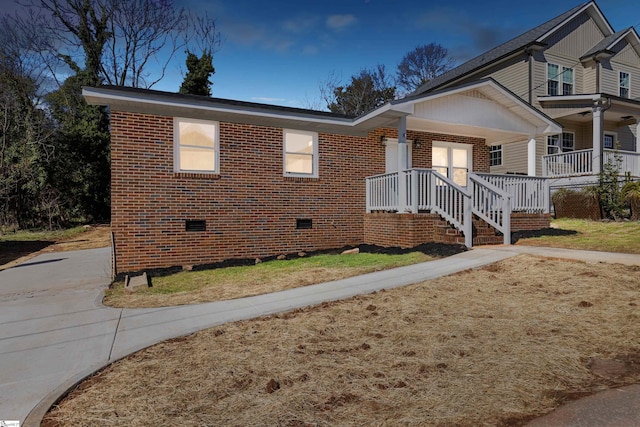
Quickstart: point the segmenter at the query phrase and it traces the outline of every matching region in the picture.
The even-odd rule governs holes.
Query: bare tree
[[[454,60],[448,56],[448,50],[440,45],[433,43],[419,46],[405,55],[397,67],[397,85],[408,93],[412,92],[441,74],[451,69],[454,64]]]
[[[215,20],[207,14],[196,14],[175,6],[172,0],[26,0],[30,15],[29,19],[22,19],[22,24],[30,26],[33,32],[44,32],[48,35],[46,45],[39,46],[37,50],[53,53],[48,58],[62,59],[67,66],[76,73],[82,70],[95,78],[95,84],[105,83],[114,85],[150,88],[164,77],[168,66],[180,51],[195,46],[213,54],[220,47],[220,35],[216,28]],[[58,65],[49,61],[49,70],[55,77],[60,74]]]

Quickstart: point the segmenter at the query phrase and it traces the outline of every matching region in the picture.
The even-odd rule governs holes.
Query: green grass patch
[[[567,231],[562,235],[544,235],[521,239],[518,244],[560,247],[564,248],[613,252],[640,254],[640,221],[632,221],[610,222],[563,218],[552,221],[552,229]]]
[[[433,260],[435,258],[420,252],[414,252],[405,254],[380,254],[364,253],[344,255],[319,255],[289,260],[276,260],[249,266],[238,266],[199,271],[185,271],[167,276],[152,278],[152,287],[139,290],[132,294],[124,292],[123,283],[116,283],[113,288],[107,291],[104,304],[118,307],[149,307],[197,303],[231,299],[267,293],[329,281],[341,279],[367,273]]]

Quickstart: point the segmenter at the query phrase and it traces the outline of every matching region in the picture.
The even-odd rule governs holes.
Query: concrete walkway
[[[90,373],[124,356],[155,343],[227,322],[251,318],[375,291],[394,288],[493,263],[526,252],[537,253],[542,249],[522,246],[497,246],[477,249],[440,260],[264,295],[234,300],[196,305],[153,309],[113,309],[100,306],[100,296],[109,282],[110,252],[108,248],[84,251],[44,254],[13,268],[0,272],[0,420],[21,420],[23,425],[39,425],[42,417],[59,396]],[[580,251],[553,250],[553,257],[619,262],[617,255]],[[625,263],[640,265],[640,255],[623,259]],[[544,256],[550,250],[542,248]]]

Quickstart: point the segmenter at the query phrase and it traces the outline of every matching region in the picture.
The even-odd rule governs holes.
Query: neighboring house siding
[[[521,57],[516,60],[504,68],[490,72],[488,76],[499,82],[516,95],[522,98],[523,100],[528,101],[529,84],[528,80],[529,66],[525,58]]]
[[[112,230],[115,238],[116,274],[150,269],[209,264],[231,259],[248,259],[361,244],[364,238],[365,180],[367,176],[385,173],[385,150],[380,141],[382,135],[392,138],[397,137],[396,129],[379,129],[363,137],[319,133],[318,137],[319,153],[319,178],[283,178],[283,128],[219,122],[220,171],[218,175],[174,173],[173,117],[128,113],[111,110],[112,186]],[[474,170],[489,171],[489,148],[482,139],[408,131],[407,137],[419,143],[414,145],[413,162],[415,167],[431,167],[431,144],[433,140],[474,144]],[[206,231],[185,232],[185,220],[206,220]],[[296,229],[296,219],[312,219],[312,229]]]
[[[620,42],[613,51],[619,52],[615,56],[608,61],[602,62],[602,92],[618,96],[619,94],[619,72],[623,71],[630,74],[630,98],[640,98],[640,59],[632,47],[625,42]]]
[[[528,64],[526,55],[522,54],[507,61],[503,61],[496,65],[460,81],[460,84],[474,81],[485,78],[492,78],[512,92],[526,101],[528,100]]]
[[[594,65],[592,66],[588,66],[583,69],[583,84],[582,89],[580,93],[589,94],[599,92],[596,90],[598,85],[597,78],[597,73],[596,66]]]
[[[575,62],[587,52],[599,43],[603,39],[604,35],[587,13],[583,13],[562,27],[544,41],[549,46],[545,53],[566,57]]]
[[[523,141],[517,142],[502,145],[502,155],[503,161],[502,165],[491,167],[491,173],[503,174],[506,173],[521,173],[525,174],[528,173],[528,141]]]

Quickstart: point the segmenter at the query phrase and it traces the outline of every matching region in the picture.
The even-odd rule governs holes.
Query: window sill
[[[173,176],[175,178],[198,179],[202,179],[217,180],[221,178],[221,175],[218,173],[213,173],[183,172],[174,172]]]

